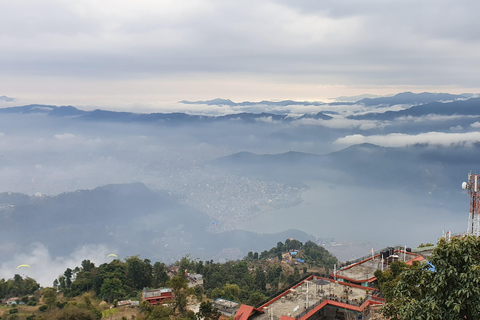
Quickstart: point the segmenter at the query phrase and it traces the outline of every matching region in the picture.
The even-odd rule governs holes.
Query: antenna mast
[[[480,175],[468,173],[468,181],[462,183],[462,189],[467,190],[470,195],[470,209],[468,225],[467,230],[467,234],[471,235],[480,236],[480,192],[479,188],[480,180]]]

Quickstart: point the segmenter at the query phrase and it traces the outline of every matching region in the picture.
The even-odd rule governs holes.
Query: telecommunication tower
[[[462,189],[467,190],[470,195],[470,209],[468,225],[467,230],[467,234],[471,235],[480,236],[480,190],[479,192],[480,184],[480,175],[474,174],[469,173],[467,182],[462,182]]]

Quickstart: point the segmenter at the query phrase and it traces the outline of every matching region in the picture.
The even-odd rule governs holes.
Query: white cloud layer
[[[418,144],[428,144],[444,146],[466,145],[467,146],[480,142],[480,132],[456,133],[434,132],[428,132],[414,135],[399,133],[394,133],[386,135],[374,135],[366,136],[358,134],[350,135],[337,139],[334,143],[342,146],[346,146],[365,143],[369,143],[386,147],[401,147]]]
[[[26,252],[15,254],[12,259],[1,264],[0,267],[0,274],[6,279],[13,278],[14,274],[19,274],[23,277],[30,277],[36,280],[43,287],[52,286],[53,282],[58,276],[63,274],[67,268],[73,269],[78,266],[80,267],[83,260],[87,259],[93,262],[97,265],[109,261],[108,254],[112,253],[114,249],[110,249],[103,245],[85,245],[77,249],[67,256],[59,257],[52,257],[47,247],[40,243],[33,243],[30,249]],[[17,269],[20,264],[27,264],[32,268],[23,267]]]

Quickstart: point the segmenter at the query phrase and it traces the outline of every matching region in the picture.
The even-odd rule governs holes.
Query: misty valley
[[[342,261],[355,257],[348,247],[358,245],[365,250],[392,245],[415,246],[422,242],[435,242],[444,230],[465,232],[468,215],[468,195],[459,187],[469,171],[478,172],[480,112],[480,99],[472,95],[424,94],[403,93],[390,97],[331,103],[283,101],[233,102],[229,100],[183,101],[189,112],[141,114],[100,110],[86,111],[70,106],[31,105],[0,109],[0,269],[3,274],[12,274],[20,262],[38,266],[30,272],[41,283],[49,283],[70,264],[79,265],[77,258],[101,262],[112,252],[121,257],[137,255],[168,263],[189,254],[194,258],[221,261],[245,257],[250,250],[262,251],[290,238],[322,244]]]

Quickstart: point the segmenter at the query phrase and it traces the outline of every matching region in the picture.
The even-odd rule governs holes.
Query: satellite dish
[[[462,184],[462,188],[464,191],[467,187],[467,184],[468,183],[464,182]]]

